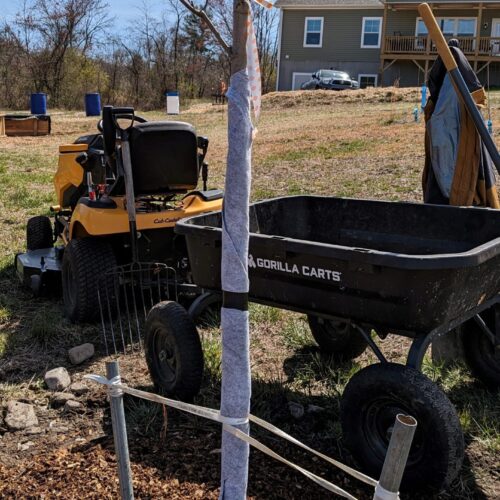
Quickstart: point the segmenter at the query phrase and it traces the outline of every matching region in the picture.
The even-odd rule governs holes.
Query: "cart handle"
[[[500,155],[492,138],[485,125],[484,120],[473,99],[449,47],[439,27],[431,9],[427,3],[423,3],[418,6],[418,11],[422,18],[428,30],[429,34],[437,49],[438,53],[442,60],[454,84],[454,88],[474,123],[475,127],[481,138],[498,172],[500,173]]]

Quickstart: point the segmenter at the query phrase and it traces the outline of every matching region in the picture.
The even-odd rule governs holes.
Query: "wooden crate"
[[[4,115],[5,129],[6,136],[38,136],[50,134],[51,128],[51,120],[49,115]]]

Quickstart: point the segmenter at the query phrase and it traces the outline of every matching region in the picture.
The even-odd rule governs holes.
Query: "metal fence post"
[[[122,391],[111,388],[110,393],[110,401],[112,424],[115,451],[117,459],[121,500],[133,500],[134,496],[132,482],[132,475],[131,471],[128,447],[128,443]],[[106,362],[106,375],[108,380],[115,379],[115,381],[120,380],[119,365],[117,361]]]
[[[387,500],[399,498],[399,489],[417,424],[416,419],[408,415],[397,414],[394,426],[379,481],[375,489],[373,500]]]

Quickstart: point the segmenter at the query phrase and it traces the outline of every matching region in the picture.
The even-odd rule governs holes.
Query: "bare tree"
[[[259,50],[261,75],[262,77],[262,92],[265,93],[274,90],[276,78],[277,64],[278,40],[277,34],[278,16],[278,11],[275,9],[269,9],[260,7],[254,10],[254,21],[257,46]]]
[[[60,0],[56,2],[49,0],[25,0],[21,10],[16,16],[15,25],[18,29],[16,40],[28,60],[28,65],[31,69],[32,79],[37,90],[46,90],[50,93],[55,105],[59,104],[62,83],[64,78],[65,58],[69,51],[75,50],[84,55],[90,50],[97,35],[109,26],[110,19],[107,13],[107,4],[102,0]]]
[[[207,27],[213,35],[221,47],[230,55],[231,50],[229,45],[224,39],[221,34],[219,30],[212,21],[208,13],[209,4],[209,0],[205,0],[205,3],[200,5],[195,4],[193,0],[179,0],[190,12],[196,16],[201,19],[202,23],[207,26]]]
[[[174,86],[176,89],[179,88],[179,68],[178,64],[179,58],[179,36],[181,23],[184,17],[184,10],[180,8],[178,0],[167,0],[172,9],[175,16],[175,20],[174,25],[172,29],[173,33],[173,64],[174,82]]]
[[[0,26],[0,106],[7,108],[26,108],[28,93],[35,91],[47,92],[51,98],[50,105],[71,108],[81,108],[84,93],[97,90],[101,93],[104,102],[122,105],[129,103],[144,109],[153,109],[162,105],[164,92],[169,89],[178,89],[184,98],[202,97],[218,91],[219,82],[229,80],[231,51],[229,42],[232,38],[232,0],[167,0],[168,6],[162,16],[153,15],[147,0],[139,8],[134,24],[114,38],[109,35],[108,27],[110,23],[105,0],[24,0],[14,21]],[[275,22],[276,14],[256,7],[254,15],[255,30],[260,53],[263,91],[270,89],[275,76],[276,53]]]

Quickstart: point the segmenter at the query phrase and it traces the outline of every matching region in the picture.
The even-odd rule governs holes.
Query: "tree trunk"
[[[249,288],[248,273],[249,211],[248,207],[250,195],[252,128],[250,117],[250,100],[248,78],[246,71],[246,46],[250,8],[248,0],[233,0],[233,42],[231,62],[231,80],[228,94],[228,149],[224,205],[223,212],[221,278],[223,294],[223,307],[221,313],[222,339],[222,376],[221,413],[224,417],[243,419],[249,416],[250,406],[251,378],[249,352],[248,292]],[[223,427],[220,500],[245,500],[248,478],[249,444],[230,433],[235,428],[244,433],[249,434],[249,423]]]

